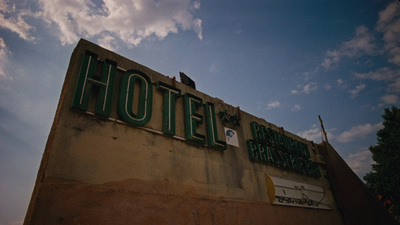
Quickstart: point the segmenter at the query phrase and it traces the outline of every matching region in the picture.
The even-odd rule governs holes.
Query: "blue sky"
[[[87,39],[170,77],[178,75],[180,70],[194,79],[198,90],[264,119],[304,138],[320,143],[322,139],[318,116],[322,117],[329,141],[355,172],[361,177],[370,170],[371,156],[367,147],[376,144],[376,131],[382,127],[382,116],[384,108],[400,105],[400,1],[364,1],[258,0],[219,1],[201,0],[103,0],[52,0],[0,0],[0,172],[0,225],[21,224],[25,215],[46,141],[54,115],[71,53],[80,38]]]

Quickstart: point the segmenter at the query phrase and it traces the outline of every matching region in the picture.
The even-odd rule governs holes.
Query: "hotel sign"
[[[175,104],[177,98],[183,97],[184,107],[185,134],[186,140],[192,142],[204,145],[208,144],[209,147],[222,150],[227,150],[226,142],[219,139],[217,129],[215,107],[213,103],[208,101],[204,103],[202,99],[192,94],[188,93],[182,94],[180,89],[158,81],[155,84],[158,91],[163,92],[163,110],[162,133],[174,137],[176,125]],[[80,70],[73,101],[72,108],[84,111],[87,111],[94,86],[99,90],[94,115],[102,117],[109,118],[113,102],[114,86],[117,67],[117,63],[108,59],[104,60],[101,78],[95,75],[98,55],[89,51],[85,51]],[[138,126],[144,126],[152,119],[153,95],[153,83],[146,74],[138,70],[128,70],[123,74],[120,86],[118,105],[118,115],[121,120],[129,125]],[[205,121],[207,129],[207,140],[206,136],[197,132],[197,127],[204,122]],[[195,112],[200,108],[204,108],[204,116]],[[134,113],[133,108],[137,109]],[[138,92],[135,88],[139,88]]]
[[[156,90],[162,93],[163,97],[162,124],[162,133],[172,137],[176,135],[176,102],[178,98],[183,98],[184,116],[184,126],[185,140],[190,142],[208,146],[215,149],[226,150],[227,144],[239,147],[237,132],[231,129],[225,129],[225,141],[218,138],[216,114],[221,116],[221,121],[230,122],[236,126],[240,126],[240,115],[228,115],[225,109],[217,114],[213,103],[208,101],[204,102],[201,98],[190,93],[184,93],[178,88],[159,81],[153,82],[146,74],[138,70],[126,70],[122,76],[118,95],[117,110],[119,119],[129,125],[136,126],[144,126],[151,120],[153,108],[153,83],[156,87]],[[253,139],[247,140],[247,144],[250,160],[273,165],[312,177],[321,177],[320,172],[316,163],[309,160],[310,154],[307,144],[293,139],[255,122],[251,122],[251,127]],[[98,59],[96,53],[85,51],[80,69],[72,104],[72,108],[84,111],[88,110],[90,100],[96,87],[97,99],[94,114],[100,117],[109,118],[113,103],[117,67],[117,63],[108,59],[104,59],[101,77],[95,74]],[[206,122],[206,135],[198,133],[198,126]],[[197,113],[202,107],[204,111],[203,115]]]
[[[269,164],[309,176],[316,177],[320,177],[321,175],[317,163],[308,159],[311,157],[307,144],[293,139],[285,135],[259,124],[255,122],[251,122],[251,127],[253,139],[247,140],[247,144],[250,158],[251,160]]]

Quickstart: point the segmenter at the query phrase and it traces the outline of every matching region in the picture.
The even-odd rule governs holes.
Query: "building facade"
[[[24,224],[194,224],[230,224],[376,224],[377,220],[385,224],[396,224],[393,220],[366,189],[364,185],[338,155],[328,143],[315,144],[262,119],[251,115],[182,83],[98,46],[85,40],[80,40],[72,55],[57,110],[49,136]]]

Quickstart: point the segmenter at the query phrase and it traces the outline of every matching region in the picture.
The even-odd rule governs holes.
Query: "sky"
[[[227,103],[309,140],[319,143],[323,140],[318,115],[322,118],[329,142],[360,178],[371,170],[372,159],[368,147],[377,143],[376,132],[382,128],[382,116],[384,109],[400,105],[400,1],[371,0],[367,1],[279,0],[195,0],[0,0],[0,225],[13,225],[22,224],[32,192],[40,162],[54,116],[71,54],[80,38],[86,39],[170,77],[177,76],[181,70],[194,80],[199,91],[223,100]]]

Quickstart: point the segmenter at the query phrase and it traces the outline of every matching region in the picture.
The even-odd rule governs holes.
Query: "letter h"
[[[97,99],[95,113],[96,115],[104,117],[108,117],[110,114],[113,95],[114,83],[117,63],[112,61],[108,59],[104,60],[103,64],[102,75],[101,77],[95,75],[95,73],[97,62],[97,54],[93,53],[89,51],[85,51],[82,61],[74,95],[72,107],[81,110],[85,111],[88,109],[89,101],[93,91],[91,87],[95,86],[98,88]]]

